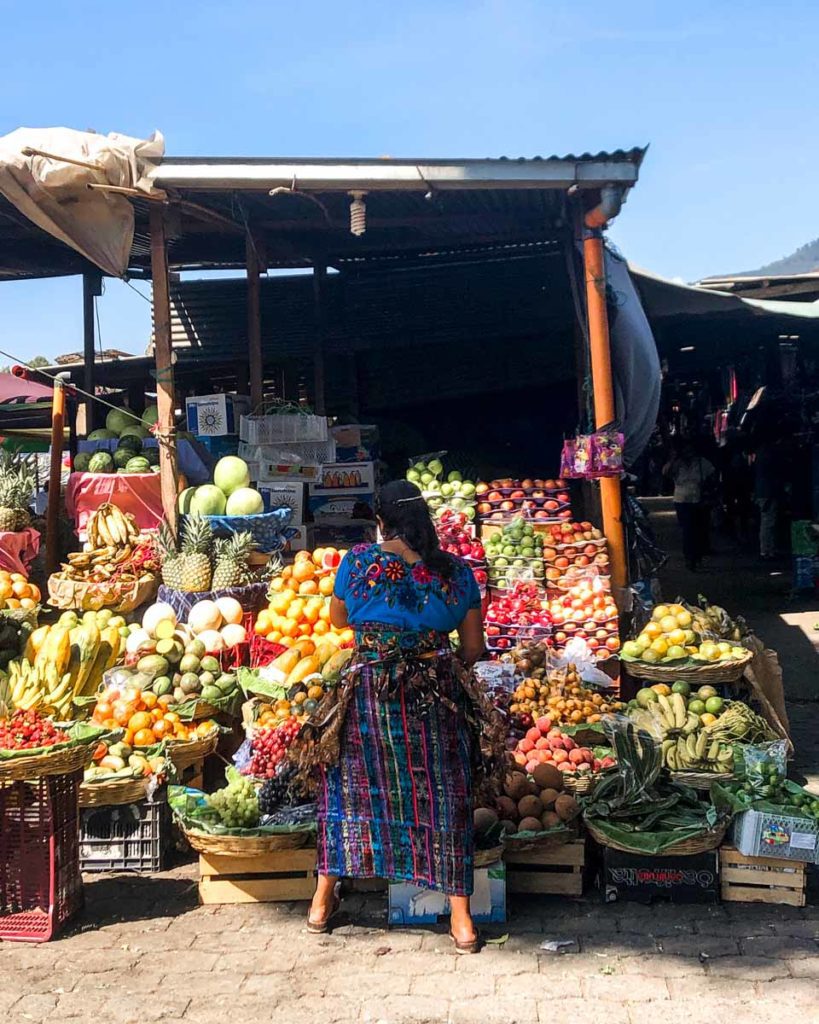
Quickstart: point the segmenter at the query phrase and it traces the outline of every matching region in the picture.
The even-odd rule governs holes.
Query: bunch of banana
[[[684,729],[692,716],[687,711],[685,699],[681,694],[673,693],[669,696],[659,695],[656,703],[651,706],[651,711],[661,728],[666,733]],[[699,723],[697,716],[693,715],[694,719]]]
[[[662,743],[663,762],[670,771],[692,771],[731,772],[733,767],[733,753],[731,744],[710,737],[704,728],[700,731],[665,739]]]
[[[93,552],[112,547],[116,551],[132,546],[139,536],[139,529],[133,516],[129,513],[124,513],[116,506],[110,503],[104,503],[90,515],[86,526],[87,542],[85,546],[86,552]]]
[[[60,578],[71,579],[85,579],[90,576],[107,578],[114,574],[119,566],[128,561],[133,553],[133,548],[130,543],[123,547],[117,548],[110,546],[70,553],[67,555],[68,563],[63,563],[61,572],[57,574]]]
[[[691,628],[701,637],[726,641],[739,642],[751,632],[745,620],[740,616],[732,618],[724,608],[710,603],[703,596],[699,595],[700,606],[685,605],[691,614],[693,619]]]
[[[732,701],[715,722],[705,728],[712,739],[728,741],[729,743],[739,740],[748,743],[759,743],[779,739],[778,735],[772,730],[767,721],[757,714],[747,705],[739,701]]]
[[[60,675],[54,663],[33,664],[24,658],[20,661],[11,661],[8,667],[8,700],[14,708],[25,710],[32,709],[57,716],[68,714],[73,696],[71,688],[71,672],[66,672]]]

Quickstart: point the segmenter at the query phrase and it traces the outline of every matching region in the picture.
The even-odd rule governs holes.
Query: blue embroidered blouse
[[[412,565],[399,555],[382,550],[380,545],[365,545],[353,547],[344,558],[337,570],[334,595],[345,603],[349,624],[353,627],[364,622],[379,622],[409,631],[433,630],[448,633],[458,627],[470,609],[481,608],[480,592],[471,569],[463,560],[453,557],[455,568],[451,578],[445,579],[419,561]]]

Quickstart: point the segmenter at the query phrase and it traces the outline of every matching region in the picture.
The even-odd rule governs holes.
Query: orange
[[[142,700],[146,709],[151,710],[156,708],[158,703],[158,699],[157,695],[150,691],[144,691],[142,695]]]
[[[292,578],[289,578],[285,584],[285,588],[289,590],[294,594],[298,593],[299,582]]]
[[[294,564],[292,574],[293,578],[301,583],[305,581],[310,580],[315,576],[315,568],[311,561],[298,561]]]
[[[323,620],[320,619],[313,624],[313,634],[316,636],[325,636],[329,631],[329,624]]]
[[[301,550],[296,553],[295,557],[294,562],[297,563],[302,561],[311,560],[312,557],[310,552],[306,550]]]
[[[143,728],[135,732],[133,741],[135,746],[151,746],[155,741],[155,737],[151,728]]]
[[[5,605],[9,609],[20,609],[22,606],[20,600],[10,597],[6,599]]]
[[[299,595],[316,595],[319,591],[319,585],[314,578],[301,583],[299,587]]]
[[[298,629],[298,633],[300,636],[307,637],[312,634],[312,625],[308,622],[304,622],[299,624]]]
[[[335,577],[333,573],[320,579],[318,586],[319,593],[325,597],[331,596],[333,592],[335,581]]]
[[[37,602],[33,598],[25,597],[20,600],[21,609],[29,610],[33,609],[37,607]]]
[[[292,576],[293,570],[292,566],[285,566],[281,573],[281,578],[286,581]]]
[[[329,623],[330,619],[330,611],[329,604],[325,604],[320,610],[319,615],[319,620]]]
[[[281,593],[274,595],[270,602],[270,606],[268,610],[264,610],[260,613],[260,617],[266,615],[271,618],[273,614],[284,614],[287,610],[290,604],[294,599],[292,592],[287,589]]]
[[[281,592],[284,590],[285,582],[281,577],[275,577],[270,583],[269,589],[275,593]]]
[[[152,723],[162,720],[164,716],[163,709],[158,707],[154,707],[150,712]]]
[[[22,598],[30,596],[30,589],[28,583],[24,581],[15,581],[12,586],[12,591],[15,597]]]
[[[282,626],[282,632],[285,637],[296,637],[298,634],[298,623],[293,619],[287,619],[285,623]]]
[[[13,594],[11,581],[6,580],[0,580],[0,603]]]
[[[346,628],[341,630],[339,635],[342,643],[350,643],[354,641],[354,630],[350,628]]]
[[[149,712],[141,711],[132,715],[128,721],[128,728],[136,732],[150,728],[152,723],[152,718]]]
[[[29,587],[31,592],[31,596],[34,601],[39,602],[41,599],[41,592],[39,588],[34,584],[29,583]]]
[[[282,635],[281,631],[277,629],[267,634],[267,638],[270,642],[274,643],[278,643],[282,640]]]
[[[154,723],[152,730],[153,734],[156,739],[161,739],[167,735],[172,729],[172,724],[164,720],[161,720]]]
[[[295,643],[295,638],[285,635],[284,635],[276,642],[283,646],[287,648],[291,648]]]
[[[164,720],[175,724],[180,722],[179,715],[175,712],[166,712],[164,715]]]
[[[303,617],[307,623],[312,625],[318,623],[320,612],[320,607],[313,605],[309,605],[304,609]]]
[[[167,694],[159,697],[157,702],[159,707],[165,710],[174,702],[172,694]]]

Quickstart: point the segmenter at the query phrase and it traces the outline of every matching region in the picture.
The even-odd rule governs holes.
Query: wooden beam
[[[83,274],[83,321],[84,355],[83,388],[87,395],[94,396],[96,379],[95,370],[95,317],[94,298],[101,294],[101,275],[88,271]],[[85,398],[85,429],[88,434],[95,428],[95,403],[92,398]]]
[[[313,281],[315,316],[315,339],[313,359],[313,401],[314,411],[317,415],[326,416],[325,388],[325,363],[324,352],[326,328],[327,266],[326,260],[322,255],[313,260]]]
[[[61,486],[62,454],[64,441],[65,391],[61,380],[55,378],[52,401],[52,424],[48,500],[46,520],[46,570],[49,575],[58,570],[59,532],[59,524],[61,501]]]
[[[159,444],[160,481],[164,516],[176,538],[177,535],[177,485],[178,479],[175,422],[175,396],[171,336],[168,267],[164,207],[152,205],[149,211],[150,225],[155,359],[156,371],[158,416],[157,436]]]
[[[247,304],[248,328],[248,345],[251,404],[254,410],[262,405],[264,393],[264,373],[262,353],[261,328],[260,281],[261,265],[258,243],[248,228],[246,235]]]

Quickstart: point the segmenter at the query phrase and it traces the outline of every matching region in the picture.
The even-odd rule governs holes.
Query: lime
[[[701,701],[706,701],[710,698],[718,696],[716,689],[711,686],[705,685],[698,688],[697,695]]]
[[[724,705],[724,700],[720,697],[714,696],[709,698],[705,702],[705,708],[708,713],[717,715],[722,712]]]
[[[683,680],[678,680],[673,683],[671,689],[673,693],[681,694],[682,696],[687,697],[690,695],[690,684]]]
[[[699,699],[693,699],[688,705],[688,710],[699,716],[700,715],[706,712],[706,706],[705,702]]]

